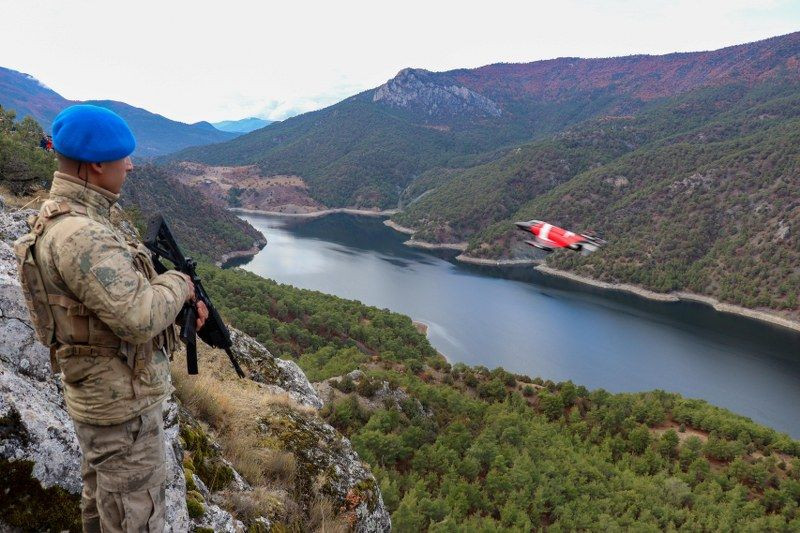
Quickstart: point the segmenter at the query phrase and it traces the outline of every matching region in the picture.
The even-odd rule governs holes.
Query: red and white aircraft
[[[525,243],[549,253],[556,248],[568,248],[576,251],[580,251],[585,254],[593,252],[606,243],[604,240],[584,234],[578,234],[561,228],[539,220],[533,220],[525,222],[517,222],[516,225],[523,231],[533,233],[534,240],[526,240]]]

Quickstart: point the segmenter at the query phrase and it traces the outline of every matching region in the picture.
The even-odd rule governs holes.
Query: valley
[[[799,190],[800,32],[708,52],[599,59],[566,58],[523,64],[502,64],[439,73],[406,68],[384,84],[321,110],[294,117],[225,143],[178,152],[167,159],[178,163],[247,168],[262,177],[250,193],[237,193],[228,206],[259,212],[318,215],[334,212],[390,213],[392,225],[412,234],[410,246],[461,250],[461,260],[479,264],[520,264],[539,263],[596,282],[667,295],[692,294],[730,310],[741,309],[795,323],[800,319],[800,200],[791,192]],[[512,222],[536,218],[579,231],[594,231],[609,243],[590,257],[560,251],[546,257],[526,246]],[[224,187],[216,193],[218,199],[229,193]]]
[[[164,216],[184,252],[198,262],[197,273],[225,323],[248,379],[236,378],[223,352],[200,343],[200,376],[187,374],[185,351],[177,349],[171,372],[176,391],[166,402],[167,522],[172,531],[278,532],[557,531],[800,531],[800,198],[800,32],[708,51],[599,58],[566,57],[441,71],[393,65],[394,75],[326,107],[288,107],[259,94],[242,119],[185,124],[117,100],[88,100],[118,113],[136,133],[139,147],[110,220],[132,243],[155,214]],[[62,397],[63,385],[28,319],[12,247],[48,190],[58,163],[45,138],[55,113],[73,103],[28,74],[0,67],[0,505],[0,529],[80,530],[80,449]],[[513,222],[532,218],[600,236],[608,243],[589,256],[562,249],[549,255],[526,244]]]

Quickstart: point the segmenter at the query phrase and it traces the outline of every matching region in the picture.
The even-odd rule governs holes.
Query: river
[[[800,333],[720,312],[700,303],[649,301],[628,293],[595,288],[537,272],[530,267],[501,268],[466,265],[454,261],[454,253],[412,249],[401,244],[408,238],[384,226],[381,219],[338,214],[315,219],[281,218],[253,215],[241,216],[267,236],[268,246],[241,267],[279,282],[332,294],[403,313],[428,325],[428,338],[452,362],[496,367],[556,381],[571,380],[577,384],[619,392],[661,389],[707,400],[800,439]]]

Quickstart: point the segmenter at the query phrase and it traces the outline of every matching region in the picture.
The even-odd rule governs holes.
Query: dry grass
[[[286,492],[278,490],[271,490],[265,487],[256,487],[251,491],[244,492],[236,491],[226,491],[221,494],[227,508],[233,511],[238,519],[245,521],[250,521],[262,516],[272,518],[288,514],[295,514],[292,510],[293,502],[288,500]]]
[[[352,530],[352,527],[344,517],[337,515],[334,504],[326,498],[318,498],[313,502],[306,525],[309,531],[313,531],[319,533],[346,533]]]
[[[293,484],[296,467],[295,456],[290,452],[265,448],[258,437],[247,431],[235,431],[224,447],[226,457],[234,463],[240,473],[252,483],[257,484],[262,484],[273,481],[283,485]]]
[[[172,374],[178,397],[189,411],[206,422],[214,429],[225,456],[252,485],[263,485],[270,481],[288,485],[294,484],[295,460],[293,454],[287,451],[268,448],[258,430],[258,421],[266,410],[275,405],[285,406],[309,414],[316,413],[313,408],[298,405],[288,394],[275,395],[267,391],[263,385],[246,379],[238,379],[228,366],[228,360],[222,351],[202,349],[198,346],[201,374],[192,377],[186,373],[184,352],[176,353]]]
[[[266,410],[277,405],[315,416],[317,412],[313,408],[299,405],[287,394],[273,394],[263,385],[248,379],[239,379],[234,373],[224,352],[198,344],[199,376],[189,376],[186,371],[185,354],[183,350],[176,353],[172,368],[172,377],[178,396],[185,407],[197,417],[211,426],[224,455],[253,487],[251,492],[226,491],[219,494],[239,519],[246,521],[262,516],[278,520],[274,531],[334,533],[352,531],[355,518],[353,513],[339,513],[334,503],[327,499],[317,498],[309,509],[303,509],[287,495],[295,493],[296,457],[289,451],[268,447],[271,442],[261,434],[258,425]]]
[[[39,188],[26,195],[18,196],[13,193],[5,184],[0,183],[0,196],[2,196],[5,203],[11,209],[18,209],[23,207],[27,207],[33,209],[39,209],[41,202],[48,198],[49,192],[46,190]]]

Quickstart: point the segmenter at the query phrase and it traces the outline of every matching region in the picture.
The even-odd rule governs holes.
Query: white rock
[[[211,495],[209,490],[205,484],[200,477],[196,474],[192,474],[192,479],[194,484],[198,491],[203,497],[206,501]]]
[[[233,346],[232,350],[242,362],[250,368],[249,377],[253,380],[267,385],[273,393],[287,392],[293,400],[300,404],[320,409],[324,404],[301,369],[296,363],[274,357],[266,348],[251,337],[232,327],[230,329]]]
[[[175,399],[171,398],[164,402],[164,415],[166,450],[167,480],[166,495],[166,525],[165,532],[172,533],[181,533],[189,530],[190,520],[186,503],[186,486],[182,464],[183,450],[180,444],[178,417],[178,407]]]
[[[206,504],[203,517],[197,521],[196,526],[210,528],[216,533],[240,533],[245,531],[244,524],[240,521],[235,519],[231,514],[214,504]]]

